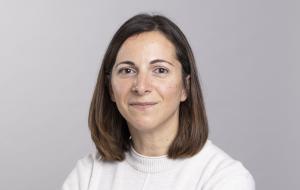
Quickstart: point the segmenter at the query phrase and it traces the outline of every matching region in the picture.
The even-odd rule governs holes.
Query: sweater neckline
[[[148,173],[156,173],[169,170],[175,167],[182,159],[176,159],[176,160],[168,158],[167,155],[157,156],[146,156],[139,153],[131,146],[129,151],[127,152],[126,153],[126,161],[135,169],[141,172]]]

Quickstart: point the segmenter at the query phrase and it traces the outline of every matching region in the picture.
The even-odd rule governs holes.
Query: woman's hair
[[[139,14],[126,21],[118,30],[113,37],[104,56],[98,77],[90,107],[89,116],[89,126],[92,138],[100,155],[102,160],[111,161],[122,161],[125,157],[124,153],[130,149],[130,133],[126,121],[119,112],[115,103],[111,100],[109,91],[110,89],[110,74],[120,48],[126,39],[132,36],[145,32],[157,31],[164,35],[174,46],[176,50],[176,55],[178,60],[182,66],[182,78],[187,94],[187,99],[180,103],[179,114],[179,126],[177,134],[170,146],[168,152],[168,157],[173,159],[180,158],[191,157],[201,150],[205,143],[208,137],[208,125],[202,92],[198,78],[197,70],[195,60],[190,46],[185,36],[175,23],[163,16],[157,15]],[[184,79],[190,74],[190,82]]]

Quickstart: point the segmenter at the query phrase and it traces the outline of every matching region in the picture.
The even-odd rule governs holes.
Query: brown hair
[[[89,126],[92,138],[100,155],[102,160],[113,161],[122,161],[125,156],[124,152],[129,150],[130,146],[130,135],[126,121],[119,112],[115,103],[111,101],[109,93],[110,77],[110,73],[115,62],[117,54],[121,46],[126,39],[134,35],[145,32],[154,31],[159,31],[175,46],[177,58],[182,65],[183,81],[188,96],[186,100],[180,103],[179,120],[179,126],[177,134],[170,146],[168,152],[168,157],[174,159],[178,158],[191,157],[201,150],[205,143],[208,137],[208,125],[203,97],[198,77],[195,60],[190,46],[185,36],[175,23],[163,16],[157,15],[139,14],[126,21],[118,30],[113,37],[104,56],[98,77],[90,107],[89,116]],[[186,82],[184,78],[190,74],[190,82]]]

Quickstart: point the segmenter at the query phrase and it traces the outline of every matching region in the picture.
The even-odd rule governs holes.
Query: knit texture
[[[125,160],[121,162],[105,162],[100,160],[100,155],[96,152],[90,154],[78,161],[75,167],[68,176],[63,185],[61,190],[161,190],[237,190],[255,190],[255,183],[252,176],[242,163],[232,158],[227,154],[208,140],[202,150],[191,158],[179,159],[169,159],[166,155],[155,157],[144,156],[135,151],[133,147],[125,154]]]

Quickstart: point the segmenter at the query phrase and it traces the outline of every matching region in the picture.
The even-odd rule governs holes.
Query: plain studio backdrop
[[[285,0],[239,0],[161,1],[157,0],[147,1],[55,0],[0,0],[0,7],[0,148],[0,190],[47,190],[60,189],[63,182],[75,165],[76,161],[95,149],[90,137],[87,120],[90,103],[102,57],[113,34],[124,21],[138,13],[161,13],[177,23],[186,35],[193,49],[197,62],[206,105],[210,129],[210,139],[234,158],[241,161],[252,173],[256,181],[257,189],[267,190],[296,189],[299,183],[299,142],[300,124],[299,120],[300,76],[299,1]]]

